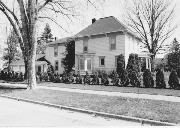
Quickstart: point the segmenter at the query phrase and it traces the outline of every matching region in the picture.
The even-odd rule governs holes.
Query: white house
[[[140,57],[145,58],[146,62],[146,68],[150,68],[150,59],[149,55],[145,54],[141,54],[140,45],[140,40],[137,36],[127,29],[128,28],[124,25],[114,17],[110,16],[111,17],[100,18],[100,19],[96,21],[95,19],[92,20],[92,24],[87,27],[74,36],[76,37],[75,41],[75,69],[80,71],[81,74],[84,74],[86,70],[90,73],[94,70],[102,70],[111,71],[116,69],[116,60],[118,55],[123,54],[124,54],[125,58],[125,64],[127,64],[129,56],[129,54],[133,53],[137,53]]]
[[[146,63],[146,68],[150,69],[150,56],[146,53],[141,54],[140,44],[140,40],[137,36],[127,29],[127,27],[120,22],[115,18],[116,17],[111,16],[110,17],[100,18],[100,19],[96,21],[95,19],[92,20],[92,24],[87,27],[81,31],[73,37],[73,40],[75,40],[75,69],[76,71],[80,71],[81,74],[84,74],[86,70],[87,71],[91,74],[93,70],[100,70],[111,71],[116,69],[116,60],[118,55],[123,54],[124,54],[125,58],[125,64],[127,64],[129,56],[129,54],[133,53],[137,53]],[[66,38],[60,39],[53,42],[49,43],[47,48],[46,51],[46,59],[50,62],[52,66],[54,66],[55,71],[61,74],[64,70],[62,63],[62,59],[66,56],[64,56],[65,48],[65,43],[70,39],[72,39],[72,37],[68,37]]]
[[[64,68],[62,62],[63,58],[65,57],[64,52],[65,54],[65,43],[70,39],[72,38],[70,37],[65,37],[67,38],[63,38],[55,41],[48,44],[46,50],[46,54],[45,58],[49,61],[54,68],[55,72],[58,72],[56,73],[62,74],[64,70]]]

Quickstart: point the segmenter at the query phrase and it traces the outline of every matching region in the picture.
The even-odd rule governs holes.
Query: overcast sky
[[[88,6],[84,4],[77,6],[76,9],[79,12],[80,16],[74,19],[73,18],[73,22],[65,20],[61,18],[57,18],[57,21],[66,31],[63,30],[59,27],[53,23],[51,23],[49,22],[54,37],[63,38],[63,37],[72,36],[80,31],[84,28],[91,24],[91,19],[94,18],[98,19],[104,17],[110,16],[114,16],[121,21],[123,21],[123,15],[122,17],[123,12],[122,5],[123,7],[121,0],[99,0],[99,3],[95,6],[97,6],[96,10],[93,6]],[[6,26],[8,26],[8,22],[2,13],[0,13],[0,40],[2,47],[3,45],[3,43],[6,39],[7,34],[6,31]],[[175,0],[176,2],[175,21],[178,26],[178,27],[171,38],[175,38],[175,37],[180,41],[180,17],[179,15],[180,11],[180,0]],[[38,33],[41,34],[45,25],[46,21],[38,24]],[[84,0],[79,0],[82,1]],[[8,29],[9,31],[9,26]],[[8,0],[10,1],[12,0]]]

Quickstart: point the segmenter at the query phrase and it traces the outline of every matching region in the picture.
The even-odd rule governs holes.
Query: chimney
[[[96,22],[96,19],[94,17],[92,20],[92,24]]]

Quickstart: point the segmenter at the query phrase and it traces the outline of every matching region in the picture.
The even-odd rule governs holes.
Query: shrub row
[[[152,87],[161,88],[166,88],[166,83],[165,83],[163,71],[160,68],[156,70],[156,73],[155,82],[150,71],[151,70],[145,69],[143,74],[141,75],[139,74],[140,70],[140,62],[137,54],[130,54],[129,57],[127,67],[125,70],[125,60],[123,55],[122,54],[117,57],[117,66],[116,71],[113,71],[109,73],[109,74],[104,71],[98,71],[93,73],[93,75],[89,75],[87,71],[84,76],[81,76],[78,72],[77,75],[72,75],[72,73],[66,74],[65,73],[60,75],[58,74],[53,74],[52,72],[40,74],[39,77],[40,81],[49,81],[61,83],[69,83],[82,84],[97,85],[101,84],[102,85],[110,85],[126,87],[128,86],[137,87],[142,87],[141,83],[141,79],[142,77],[144,87],[149,88],[154,88]],[[177,74],[175,70],[172,70],[172,71],[169,77],[169,81],[168,83],[170,87],[171,88],[176,89],[180,89]]]
[[[100,74],[100,71],[93,74],[94,75],[89,75],[87,71],[84,76],[82,76],[79,74],[75,75],[69,74],[70,75],[62,74],[51,74],[44,73],[44,75],[41,75],[40,81],[48,81],[56,83],[62,83],[71,84],[69,83],[77,84],[96,85],[103,85],[107,86],[110,85],[122,87],[138,87],[153,88],[157,88],[161,89],[166,88],[166,83],[165,83],[163,71],[160,69],[157,70],[155,79],[154,81],[153,76],[150,70],[146,69],[142,75],[142,77],[136,77],[136,72],[128,74],[127,70],[125,68],[122,73],[121,71],[121,74],[119,74],[115,71],[112,71],[112,72],[108,74],[103,71]],[[168,83],[171,89],[180,89],[180,87],[177,74],[175,70],[172,70],[171,74],[170,74]],[[140,84],[142,79],[143,83],[143,85]]]
[[[24,81],[24,74],[21,72],[16,72],[12,71],[6,72],[2,70],[0,73],[0,79],[3,80],[7,81],[20,82]]]

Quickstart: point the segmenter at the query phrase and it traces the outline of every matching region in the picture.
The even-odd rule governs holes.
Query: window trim
[[[105,56],[99,56],[99,67],[105,67]],[[104,65],[101,65],[101,59],[104,59]]]

